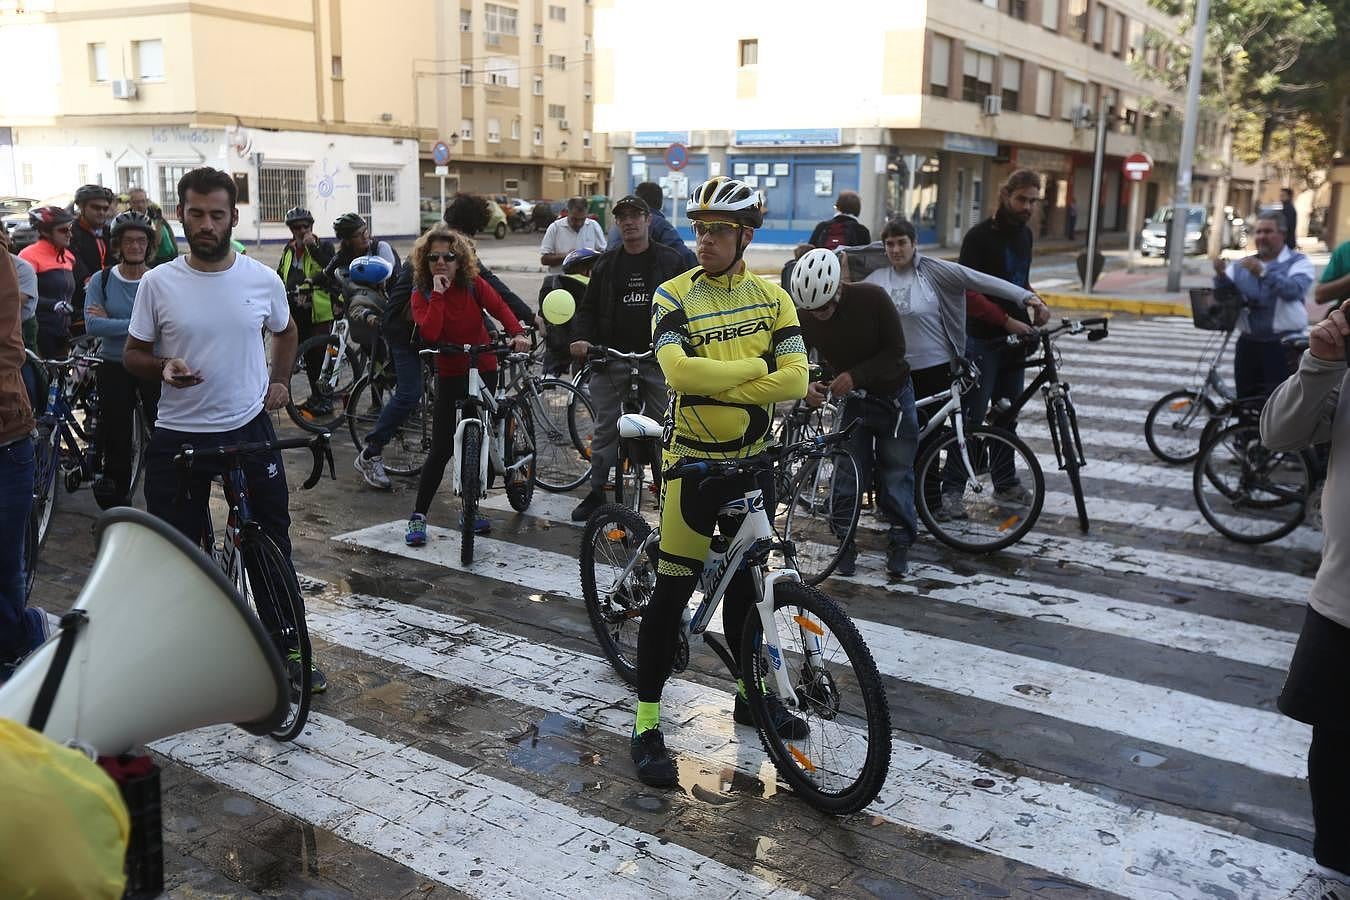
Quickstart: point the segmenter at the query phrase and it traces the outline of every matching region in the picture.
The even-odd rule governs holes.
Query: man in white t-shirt
[[[555,221],[549,226],[541,243],[541,264],[548,267],[551,274],[561,273],[563,260],[569,253],[578,248],[591,249],[602,252],[606,249],[605,235],[598,222],[587,217],[587,203],[582,197],[573,197],[567,201],[567,215]]]
[[[212,474],[219,474],[222,464],[199,463],[184,486],[174,459],[185,443],[200,448],[277,439],[268,411],[284,408],[288,398],[287,379],[294,366],[298,340],[282,280],[261,262],[234,252],[229,239],[238,219],[235,183],[229,174],[205,166],[186,173],[178,183],[179,214],[191,252],[149,271],[141,280],[128,329],[124,366],[138,377],[162,380],[163,388],[154,431],[147,451],[145,492],[148,510],[200,544],[208,509]],[[282,456],[276,451],[243,456],[252,515],[286,558],[290,559],[288,492]],[[271,378],[261,334],[265,327],[272,334]],[[323,675],[315,669],[312,689],[317,693],[327,687]]]

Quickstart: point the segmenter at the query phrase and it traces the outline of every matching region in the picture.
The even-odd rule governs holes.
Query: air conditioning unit
[[[559,129],[563,131],[570,131],[570,123],[565,119],[561,119],[558,123]]]
[[[983,98],[983,113],[987,116],[995,116],[1000,115],[1002,106],[1001,97],[996,95],[988,95]]]
[[[1087,128],[1092,124],[1093,114],[1092,107],[1085,105],[1078,105],[1073,108],[1071,112],[1071,120],[1072,124],[1075,129]]]
[[[111,81],[113,95],[115,99],[131,100],[137,98],[137,85],[135,81],[123,79]]]

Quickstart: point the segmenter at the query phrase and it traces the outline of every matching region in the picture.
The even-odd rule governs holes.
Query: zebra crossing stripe
[[[409,746],[384,740],[323,714],[311,713],[304,735],[291,746],[279,746],[269,738],[251,736],[230,725],[213,726],[153,743],[152,749],[231,788],[247,793],[311,824],[396,861],[441,884],[479,897],[568,898],[587,896],[646,898],[662,895],[677,883],[692,896],[802,897],[671,842],[576,810],[511,784]]]
[[[1295,883],[1313,865],[1307,857],[1199,822],[1116,802],[1066,784],[1016,776],[903,740],[895,745],[887,783],[869,812],[893,822],[1128,897],[1231,895],[1250,898],[1269,897]],[[601,659],[559,646],[533,642],[462,618],[367,596],[311,599],[311,630],[323,639],[446,680],[535,707],[567,714],[619,735],[627,735],[632,727],[632,694]],[[759,778],[772,771],[751,730],[734,727],[729,716],[732,693],[675,677],[666,684],[662,707],[683,712],[679,725],[665,729],[668,747],[713,766],[731,768]]]
[[[1310,729],[1283,716],[1071,667],[854,618],[883,675],[1107,731],[1125,733],[1139,739],[1277,775],[1296,778],[1303,776]],[[405,545],[401,520],[338,536],[336,540],[568,597],[581,598],[575,558],[483,537],[475,540],[476,563],[466,568],[459,564],[459,535],[438,527],[428,527],[428,545],[413,550]]]

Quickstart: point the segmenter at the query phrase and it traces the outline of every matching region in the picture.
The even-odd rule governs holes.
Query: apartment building
[[[965,230],[995,209],[997,186],[1013,168],[1029,167],[1044,175],[1046,203],[1036,226],[1044,234],[1063,234],[1072,209],[1080,233],[1088,224],[1095,115],[1103,109],[1109,128],[1101,210],[1104,229],[1123,229],[1132,187],[1120,171],[1125,156],[1143,150],[1155,159],[1154,175],[1140,187],[1146,212],[1170,201],[1180,134],[1180,99],[1137,75],[1131,63],[1153,53],[1143,38],[1150,25],[1172,34],[1176,24],[1141,0],[850,0],[832,5],[748,0],[736,3],[736,16],[721,15],[725,3],[687,0],[675,16],[641,0],[598,0],[595,31],[601,63],[597,94],[597,128],[610,134],[616,195],[638,180],[669,178],[663,149],[674,141],[687,145],[689,182],[721,173],[749,180],[764,192],[768,210],[765,239],[788,244],[805,238],[816,221],[829,216],[839,190],[857,190],[863,198],[863,222],[874,228],[893,213],[913,219],[923,244],[958,245]],[[1197,166],[1197,199],[1202,199],[1211,170]],[[644,63],[653,70],[650,80],[630,77]],[[661,54],[649,51],[658,35]]]
[[[15,76],[0,99],[0,193],[58,200],[84,182],[102,183],[121,191],[140,185],[173,216],[176,179],[189,168],[207,164],[233,172],[240,191],[239,238],[282,239],[284,210],[299,204],[315,211],[321,235],[335,216],[356,209],[385,237],[417,234],[421,206],[435,203],[442,184],[431,153],[439,141],[451,147],[444,173],[446,189],[553,199],[606,188],[608,149],[593,137],[591,7],[586,0],[487,2],[480,0],[233,0],[229,5],[140,0],[0,0],[0,50]]]

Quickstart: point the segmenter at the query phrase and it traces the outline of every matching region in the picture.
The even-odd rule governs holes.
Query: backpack
[[[822,245],[824,249],[832,250],[841,246],[846,246],[850,244],[848,236],[850,230],[851,220],[839,215],[830,221],[825,232]]]

